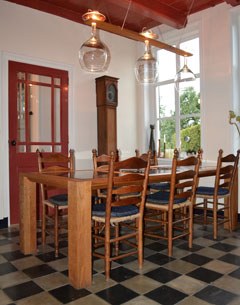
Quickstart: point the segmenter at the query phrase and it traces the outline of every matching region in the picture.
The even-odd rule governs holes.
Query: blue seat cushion
[[[68,195],[66,194],[57,194],[59,195],[50,196],[52,197],[48,198],[48,201],[55,205],[62,206],[67,205],[68,203]]]
[[[160,192],[158,192],[148,195],[146,201],[150,203],[161,204],[168,204],[169,202],[170,192],[158,191]],[[186,198],[175,198],[174,200],[174,204],[178,204],[186,201],[188,199]]]
[[[50,196],[52,197],[48,198],[48,201],[52,203],[53,204],[60,206],[68,205],[68,195],[66,194],[57,194],[59,195]],[[98,198],[97,196],[92,196],[92,202],[95,202]]]
[[[216,188],[212,187],[201,186],[197,188],[196,193],[196,194],[203,195],[207,195],[212,196],[214,195],[214,191],[215,189]],[[229,191],[227,189],[223,188],[219,188],[218,191],[218,195],[225,195],[229,193]]]
[[[139,211],[139,210],[136,206],[132,205],[128,205],[130,206],[126,206],[112,207],[111,212],[111,217],[124,217],[133,215],[138,213]],[[99,204],[93,204],[92,209],[92,215],[95,216],[104,217],[105,215],[106,204],[105,203],[101,203]]]
[[[150,183],[149,182],[148,187],[151,189],[160,190],[158,191],[170,190],[170,183],[166,182],[161,182],[163,183]]]

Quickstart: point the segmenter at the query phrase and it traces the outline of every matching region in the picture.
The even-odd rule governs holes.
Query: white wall
[[[215,160],[219,148],[223,149],[224,153],[228,153],[232,152],[231,142],[232,128],[228,122],[228,115],[229,111],[232,107],[232,70],[231,65],[232,61],[231,50],[231,29],[230,6],[224,5],[220,5],[213,9],[209,9],[205,14],[201,16],[201,29],[200,33],[201,37],[201,90],[202,112],[202,126],[207,126],[202,129],[202,137],[204,153],[209,160]]]
[[[137,117],[136,112],[136,87],[134,71],[136,56],[136,42],[101,31],[100,34],[101,40],[107,44],[111,53],[111,62],[108,72],[103,74],[88,74],[81,70],[78,60],[78,51],[82,43],[90,37],[91,28],[65,19],[15,4],[0,0],[0,78],[0,133],[1,137],[0,158],[1,171],[0,176],[0,219],[7,216],[9,207],[8,182],[8,60],[14,60],[68,70],[70,75],[69,98],[69,147],[76,151],[77,169],[92,166],[91,155],[92,148],[97,148],[97,117],[95,83],[95,78],[105,74],[119,78],[119,93],[117,113],[117,131],[118,145],[123,156],[128,154],[132,155],[137,147],[136,126]]]

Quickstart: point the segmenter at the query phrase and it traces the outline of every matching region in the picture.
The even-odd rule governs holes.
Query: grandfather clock
[[[117,151],[117,116],[118,94],[118,78],[107,76],[103,76],[96,79],[96,93],[97,115],[98,137],[98,154],[110,154],[111,151]]]

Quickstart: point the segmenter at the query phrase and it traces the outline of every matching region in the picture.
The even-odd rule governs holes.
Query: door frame
[[[69,147],[73,148],[73,140],[71,135],[74,135],[73,120],[73,65],[69,65],[61,63],[31,57],[23,56],[18,54],[7,52],[0,52],[0,135],[1,139],[0,152],[0,196],[1,200],[0,209],[0,220],[7,218],[8,220],[8,226],[10,223],[10,207],[9,184],[9,145],[8,141],[9,137],[8,122],[9,124],[8,115],[8,104],[9,100],[8,89],[8,65],[9,61],[14,61],[41,66],[43,66],[51,68],[60,69],[68,71],[69,78],[68,103],[69,112],[68,110],[69,131],[68,129],[69,137]]]

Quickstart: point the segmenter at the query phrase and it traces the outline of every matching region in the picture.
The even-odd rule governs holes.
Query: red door
[[[9,64],[9,157],[10,179],[10,220],[11,224],[19,223],[19,172],[38,171],[37,166],[36,149],[47,152],[59,152],[68,153],[68,72],[60,70],[10,61]]]

